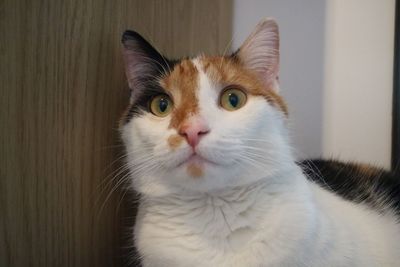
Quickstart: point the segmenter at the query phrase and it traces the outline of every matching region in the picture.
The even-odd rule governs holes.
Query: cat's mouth
[[[191,155],[179,163],[177,166],[178,167],[182,166],[186,164],[191,165],[195,164],[198,165],[210,164],[214,165],[218,165],[217,163],[213,161],[206,158],[195,152],[194,151]]]

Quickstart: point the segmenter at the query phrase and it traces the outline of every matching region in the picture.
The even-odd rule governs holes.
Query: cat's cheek
[[[144,123],[142,129],[143,136],[147,138],[147,139],[156,143],[164,142],[163,141],[167,138],[169,130],[168,127],[169,121],[168,119],[158,120],[157,120],[153,118],[151,120],[147,120],[145,124]]]
[[[175,151],[177,149],[182,146],[182,145],[185,141],[185,138],[180,135],[176,134],[171,134],[167,139],[167,144],[168,146],[171,151]]]

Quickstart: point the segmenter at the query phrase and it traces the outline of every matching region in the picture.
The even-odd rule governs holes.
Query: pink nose
[[[193,147],[194,148],[200,142],[200,138],[206,134],[209,133],[209,129],[203,119],[196,118],[198,119],[193,119],[186,123],[181,126],[179,130],[179,134],[185,137],[189,145]]]

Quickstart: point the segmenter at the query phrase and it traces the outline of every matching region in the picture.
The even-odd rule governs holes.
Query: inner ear
[[[139,34],[134,31],[127,30],[123,34],[122,38],[123,48],[123,57],[125,64],[125,71],[129,86],[132,91],[133,96],[134,95],[143,90],[144,90],[153,83],[157,83],[159,78],[169,73],[171,70],[173,63],[165,57],[160,54],[152,45]]]
[[[277,23],[273,19],[267,18],[260,22],[241,46],[233,55],[236,58],[248,69],[254,71],[263,83],[270,86],[277,82],[279,69],[279,32]]]

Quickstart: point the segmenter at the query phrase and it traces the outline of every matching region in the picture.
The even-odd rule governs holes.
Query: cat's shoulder
[[[392,172],[367,164],[342,162],[335,160],[311,159],[313,160],[302,160],[299,164],[307,178],[315,183],[347,200],[359,203],[364,203],[381,212],[391,209],[396,213],[400,215],[400,174]]]

